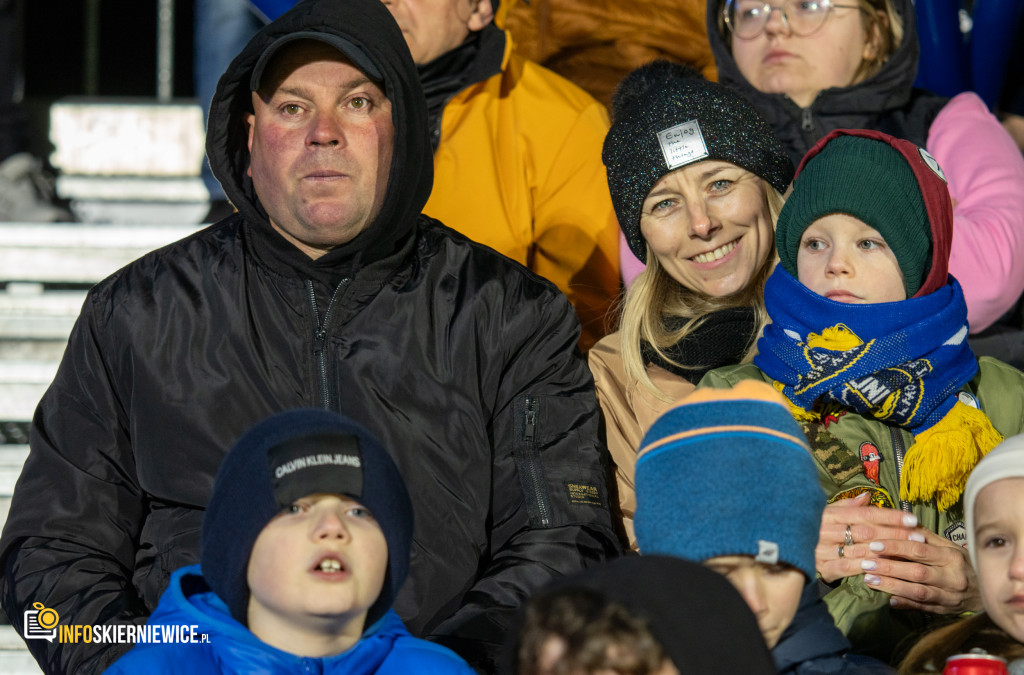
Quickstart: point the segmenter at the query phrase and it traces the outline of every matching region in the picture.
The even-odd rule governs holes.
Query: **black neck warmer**
[[[490,23],[483,30],[471,33],[463,43],[429,63],[418,67],[421,82],[427,102],[428,120],[432,150],[436,152],[440,139],[440,122],[444,107],[453,96],[464,89],[501,72],[501,67],[505,46],[505,33]]]
[[[748,351],[757,329],[757,321],[754,309],[750,307],[734,307],[711,313],[698,326],[679,342],[663,350],[672,361],[683,364],[694,364],[687,367],[681,367],[663,358],[645,341],[641,341],[641,353],[645,363],[656,365],[696,385],[707,372],[716,368],[740,363]],[[675,317],[665,320],[665,328],[671,331],[678,330],[687,320]]]

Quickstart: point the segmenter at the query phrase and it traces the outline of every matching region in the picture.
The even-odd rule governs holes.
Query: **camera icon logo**
[[[23,636],[27,639],[45,639],[51,642],[57,638],[57,625],[59,621],[59,614],[54,610],[46,607],[41,603],[35,601],[32,605],[34,609],[24,611],[24,623]]]

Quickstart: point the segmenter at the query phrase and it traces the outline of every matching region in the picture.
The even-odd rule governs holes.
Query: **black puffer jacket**
[[[922,147],[926,145],[928,131],[937,114],[949,99],[913,87],[919,56],[915,16],[912,0],[893,0],[893,4],[904,22],[904,39],[877,74],[853,86],[825,89],[808,108],[801,108],[786,95],[760,92],[750,85],[739,70],[719,27],[719,18],[724,0],[707,0],[706,18],[708,35],[718,70],[719,81],[738,90],[753,103],[774,129],[786,147],[795,167],[816,142],[835,129],[846,128],[879,130],[894,136],[907,139]]]
[[[507,259],[418,214],[430,191],[432,166],[425,107],[414,64],[386,7],[378,0],[308,0],[259,33],[232,63],[213,100],[208,145],[212,166],[240,213],[136,261],[91,290],[55,380],[38,407],[31,434],[31,448],[0,543],[3,606],[20,632],[24,612],[38,602],[59,612],[61,625],[144,622],[174,569],[198,560],[200,522],[221,457],[241,432],[275,411],[300,406],[331,407],[363,423],[393,450],[412,494],[416,520],[411,575],[395,606],[414,634],[435,636],[479,663],[500,643],[509,616],[532,587],[615,554],[619,545],[612,529],[597,434],[598,414],[590,373],[575,347],[580,327],[568,302],[554,286]],[[362,46],[384,75],[397,133],[383,212],[361,235],[313,263],[272,229],[245,173],[249,161],[242,115],[250,110],[249,75],[261,51],[278,36],[299,29],[335,32]],[[27,641],[46,672],[98,673],[129,646]]]

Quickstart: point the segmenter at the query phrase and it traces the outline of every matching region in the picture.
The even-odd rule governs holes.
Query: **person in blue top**
[[[393,674],[415,672],[470,674],[474,672],[460,657],[446,648],[412,636],[390,606],[408,573],[414,516],[405,483],[389,455],[365,429],[336,412],[300,408],[275,415],[253,427],[236,443],[220,467],[202,526],[200,564],[177,569],[146,626],[175,626],[161,631],[162,642],[140,642],[108,669],[106,673],[300,673]]]

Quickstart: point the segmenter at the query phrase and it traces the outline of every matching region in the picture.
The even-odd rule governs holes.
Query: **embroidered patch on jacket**
[[[758,540],[758,552],[754,560],[757,562],[773,565],[778,563],[779,557],[779,545],[775,542],[763,540]]]
[[[845,499],[851,499],[868,491],[871,495],[869,505],[887,508],[895,508],[893,501],[884,488],[879,487],[861,486],[856,486],[833,495],[828,501],[829,504]]]
[[[814,457],[818,462],[832,477],[837,484],[841,484],[847,481],[864,470],[859,456],[849,449],[844,442],[828,431],[823,417],[823,422],[801,422],[803,429]],[[829,421],[835,424],[835,419]]]
[[[967,547],[967,533],[964,521],[957,520],[944,529],[944,535],[948,540],[965,548]]]
[[[572,504],[604,507],[605,505],[603,497],[598,486],[591,484],[578,482],[564,481],[568,501]]]
[[[838,405],[830,406],[827,405],[825,410],[821,414],[820,420],[823,427],[827,430],[830,424],[839,422],[841,417],[847,414],[847,410],[840,409]]]
[[[657,132],[658,140],[668,169],[673,169],[708,157],[709,153],[697,120],[691,120]]]
[[[879,452],[875,444],[868,442],[863,442],[860,446],[860,455],[865,474],[871,481],[877,485],[879,484],[879,466],[881,459]]]

